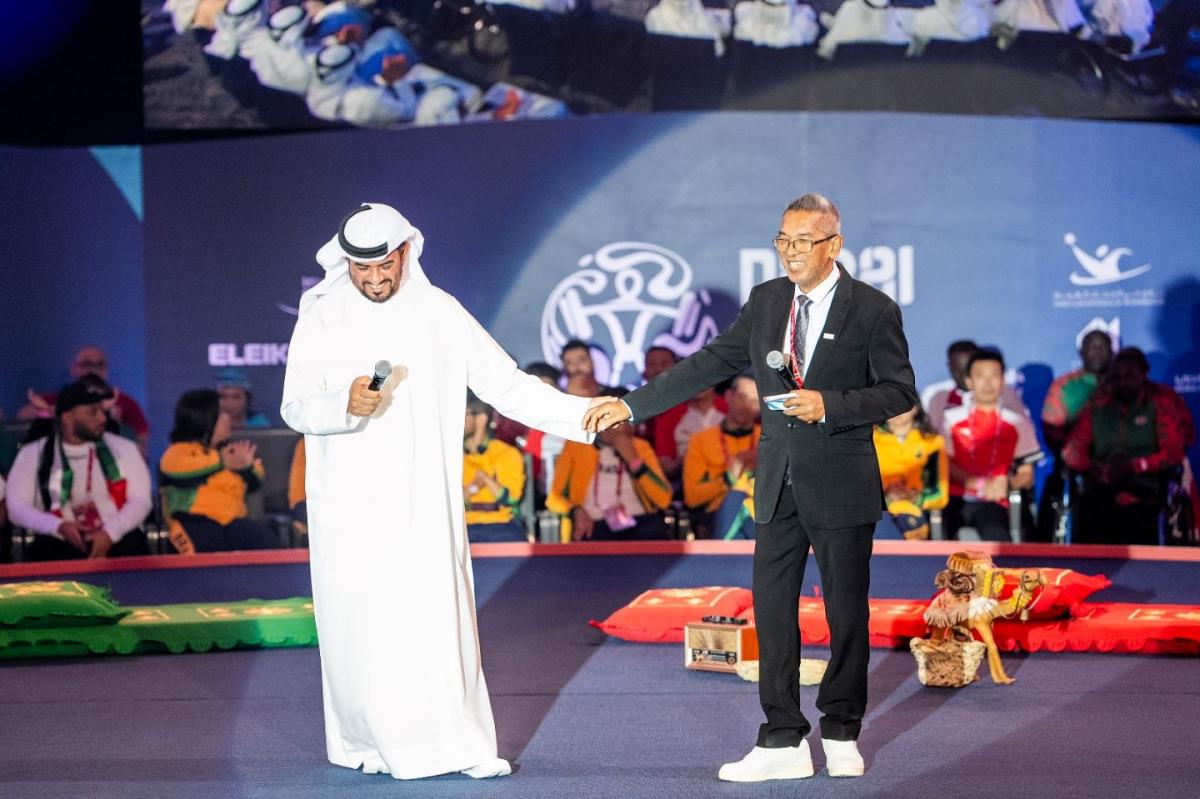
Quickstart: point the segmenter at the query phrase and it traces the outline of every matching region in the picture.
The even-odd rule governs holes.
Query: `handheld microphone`
[[[787,383],[794,389],[799,388],[786,362],[785,357],[779,350],[771,350],[766,356],[766,362],[767,366],[784,378]]]
[[[386,360],[380,360],[375,364],[373,377],[368,387],[370,391],[379,391],[383,384],[388,378],[392,371],[392,365]]]

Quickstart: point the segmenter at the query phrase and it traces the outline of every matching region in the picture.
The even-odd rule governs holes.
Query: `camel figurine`
[[[992,631],[994,619],[1018,616],[1027,620],[1027,611],[1039,589],[1045,585],[1045,579],[1037,569],[1020,570],[1018,583],[1012,595],[1002,600],[998,599],[1005,585],[1005,576],[1014,570],[997,569],[988,555],[978,552],[959,552],[948,557],[947,568],[936,575],[935,586],[944,590],[932,600],[924,618],[931,628],[933,640],[944,640],[954,627],[964,627],[977,632],[986,646],[989,669],[993,682],[1007,685],[1016,681],[1004,671]]]

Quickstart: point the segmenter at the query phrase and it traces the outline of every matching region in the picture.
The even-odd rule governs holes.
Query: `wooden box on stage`
[[[734,673],[738,662],[758,659],[758,645],[755,627],[750,624],[739,625],[721,622],[700,622],[685,624],[684,631],[685,667],[691,669]]]

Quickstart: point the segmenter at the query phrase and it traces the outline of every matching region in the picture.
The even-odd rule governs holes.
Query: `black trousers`
[[[222,525],[208,517],[186,513],[179,513],[174,515],[191,539],[197,552],[211,552],[283,548],[283,543],[279,537],[263,523],[247,518],[236,519],[227,525]]]
[[[820,723],[822,737],[833,740],[857,740],[866,707],[869,658],[868,597],[874,524],[844,529],[818,529],[803,524],[797,516],[794,486],[784,485],[774,519],[767,524],[758,524],[753,566],[753,593],[760,658],[759,696],[767,721],[760,727],[757,746],[773,748],[798,746],[812,728],[800,709],[798,672],[801,646],[798,623],[798,607],[809,547],[813,548],[820,571],[827,620],[831,631],[831,657],[818,691],[817,708],[823,713]]]
[[[87,552],[80,550],[63,540],[54,536],[35,534],[23,553],[26,561],[69,560],[87,558]],[[146,555],[150,554],[147,538],[141,529],[136,529],[129,532],[111,547],[107,557],[116,557]]]

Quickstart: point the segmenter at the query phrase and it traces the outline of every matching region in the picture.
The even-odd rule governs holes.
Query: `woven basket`
[[[915,638],[910,640],[910,648],[917,662],[919,681],[926,686],[959,688],[978,680],[977,673],[987,649],[983,643],[975,641],[968,631],[960,627],[954,627],[949,636],[941,640]]]

